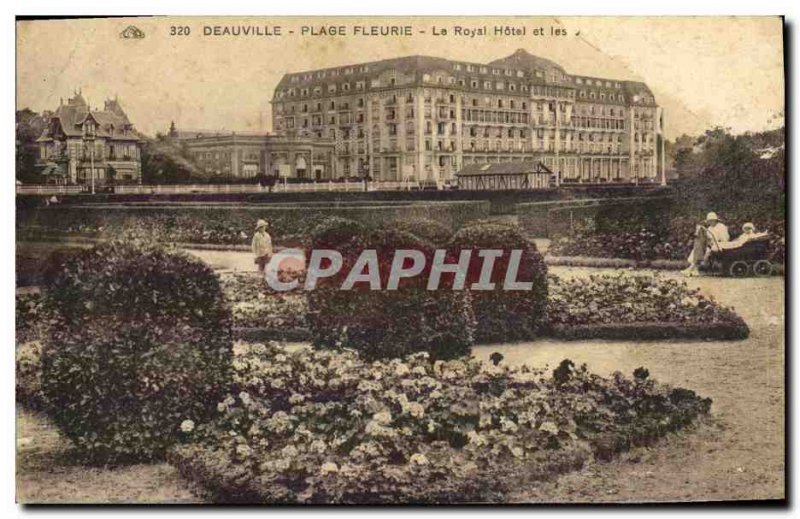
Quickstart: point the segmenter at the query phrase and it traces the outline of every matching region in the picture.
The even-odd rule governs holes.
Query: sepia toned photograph
[[[390,505],[726,503],[787,504],[786,266],[785,20],[779,16],[522,17],[518,16],[270,17],[165,16],[21,18],[15,20],[15,484],[17,504]]]

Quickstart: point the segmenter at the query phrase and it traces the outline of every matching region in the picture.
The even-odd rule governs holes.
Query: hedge
[[[645,190],[635,193],[636,196],[621,196],[597,198],[580,198],[561,200],[518,203],[514,208],[519,224],[528,235],[536,237],[550,237],[565,230],[569,230],[573,220],[570,215],[579,214],[593,214],[606,208],[613,208],[617,211],[621,207],[647,206],[652,203],[669,203],[670,188],[659,188],[654,190]],[[627,215],[627,210],[622,212]]]
[[[202,262],[187,255],[153,246],[115,242],[68,256],[46,278],[45,303],[51,324],[42,351],[42,387],[50,417],[88,460],[102,462],[160,459],[179,436],[182,420],[207,420],[214,411],[214,403],[228,387],[232,357],[231,314],[214,272]]]
[[[297,204],[304,205],[309,202],[330,204],[367,202],[371,203],[388,202],[435,202],[488,201],[491,214],[512,214],[517,204],[558,200],[568,200],[588,198],[605,198],[638,196],[651,193],[670,193],[672,188],[655,186],[609,185],[571,186],[558,189],[536,190],[476,191],[469,190],[375,191],[282,193],[277,191],[272,193],[188,194],[120,194],[72,195],[58,196],[63,204],[112,203],[158,203],[191,202],[209,204],[224,202],[230,203],[275,204]],[[43,205],[43,197],[34,195],[17,195],[18,207],[36,207]]]
[[[238,205],[206,205],[202,204],[170,205],[62,205],[17,211],[17,229],[20,236],[52,233],[115,237],[122,233],[131,233],[164,242],[235,244],[250,244],[256,219],[264,218],[270,222],[270,232],[275,239],[283,240],[306,235],[319,223],[335,215],[375,225],[384,225],[395,221],[423,218],[435,221],[452,231],[468,222],[488,215],[489,202],[471,202],[444,202],[372,204],[365,202],[355,205],[348,204]]]
[[[598,257],[572,256],[554,256],[549,254],[545,256],[545,262],[550,266],[559,266],[618,269],[641,269],[664,270],[683,270],[688,266],[688,262],[677,260],[654,260],[638,261],[630,259]]]
[[[740,318],[734,320],[709,324],[701,323],[651,322],[623,323],[597,323],[585,325],[557,325],[549,328],[548,335],[561,340],[595,340],[640,341],[694,340],[713,341],[745,340],[749,335],[749,329],[745,322]]]

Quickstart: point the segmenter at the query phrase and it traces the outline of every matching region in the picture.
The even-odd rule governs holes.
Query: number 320
[[[190,26],[170,26],[170,36],[186,36],[190,35],[191,31]]]

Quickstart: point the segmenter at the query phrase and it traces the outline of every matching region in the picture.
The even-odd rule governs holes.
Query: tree
[[[683,151],[675,157],[683,171],[694,171],[692,175],[683,178],[678,185],[677,199],[682,200],[690,211],[700,213],[711,210],[722,211],[731,211],[757,219],[782,218],[785,210],[785,157],[783,143],[784,128],[763,132],[734,135],[727,129],[719,127],[707,131],[696,140],[691,151]]]
[[[206,182],[208,177],[189,157],[185,149],[180,145],[167,138],[163,134],[159,134],[156,139],[147,139],[142,148],[142,172],[143,182],[149,184],[167,184],[201,182]]]
[[[35,141],[41,136],[46,124],[46,118],[27,108],[16,111],[16,179],[26,183],[35,183],[40,182],[40,176],[37,170],[36,165],[38,157],[38,147]]]

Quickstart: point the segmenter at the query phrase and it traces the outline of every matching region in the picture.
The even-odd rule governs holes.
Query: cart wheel
[[[743,277],[748,275],[749,271],[749,267],[747,263],[743,261],[737,261],[730,264],[729,272],[730,276],[735,277]]]
[[[753,271],[756,276],[762,277],[772,275],[773,267],[770,261],[764,260],[758,260],[753,266]]]

